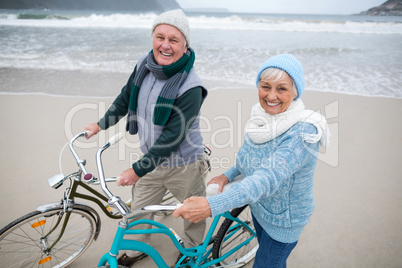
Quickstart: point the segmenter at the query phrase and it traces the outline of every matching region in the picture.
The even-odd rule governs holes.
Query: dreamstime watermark
[[[244,141],[245,126],[249,123],[250,119],[249,111],[245,111],[242,106],[242,102],[238,100],[235,114],[231,115],[214,115],[212,118],[201,115],[196,119],[200,126],[199,130],[190,130],[193,131],[199,131],[205,144],[214,151],[222,150],[230,148],[229,155],[219,156],[221,153],[213,153],[209,158],[211,169],[218,168],[228,169],[234,164],[237,153]],[[317,154],[318,160],[332,167],[337,167],[339,162],[339,101],[334,101],[324,106],[320,109],[316,111],[324,116],[328,122],[329,130],[331,134],[330,145],[326,148],[320,147],[318,152],[312,151],[313,154]],[[74,106],[69,110],[65,117],[64,127],[66,136],[69,140],[77,134],[76,122],[78,117],[90,113],[97,120],[103,117],[109,107],[105,101],[100,101],[96,103],[90,102],[81,103]],[[127,160],[131,163],[138,161],[143,155],[140,150],[141,146],[150,139],[154,142],[159,133],[150,133],[143,135],[142,140],[135,135],[134,139],[132,135],[126,134],[126,138],[121,141],[116,145],[118,148],[118,159],[123,161]],[[86,141],[77,140],[74,145],[78,148],[87,149],[97,148],[107,142],[110,137],[120,132],[126,133],[126,117],[119,120],[122,121],[105,131],[101,131],[96,137]],[[181,127],[190,128],[194,121],[193,119],[186,122],[183,121]],[[188,136],[184,138],[191,146],[192,140]],[[152,127],[147,127],[148,131],[152,131]],[[138,119],[138,122],[145,122],[144,120]]]

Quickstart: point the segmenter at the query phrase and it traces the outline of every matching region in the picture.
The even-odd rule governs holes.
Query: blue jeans
[[[297,241],[292,243],[283,243],[275,240],[270,237],[253,216],[253,221],[257,236],[259,244],[259,248],[256,254],[254,263],[253,268],[286,268],[286,261],[291,252],[297,244]]]

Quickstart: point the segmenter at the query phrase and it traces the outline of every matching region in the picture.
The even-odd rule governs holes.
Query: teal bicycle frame
[[[214,218],[203,243],[195,247],[189,248],[182,246],[170,229],[162,224],[152,220],[145,219],[133,220],[146,213],[162,213],[168,211],[173,211],[179,207],[175,205],[152,205],[141,208],[131,212],[126,205],[119,197],[113,195],[107,187],[105,180],[101,159],[101,155],[103,151],[118,141],[122,136],[117,137],[113,137],[104,145],[98,149],[96,157],[100,183],[103,190],[109,198],[108,204],[116,207],[123,216],[122,220],[119,223],[110,251],[102,256],[97,267],[103,266],[107,263],[113,268],[118,268],[117,257],[120,250],[130,250],[139,251],[144,253],[151,257],[157,266],[163,268],[169,268],[157,250],[148,244],[138,241],[124,238],[125,235],[154,234],[163,234],[168,236],[176,247],[183,255],[179,263],[189,256],[189,260],[184,264],[176,264],[176,267],[209,267],[222,261],[242,247],[248,244],[256,235],[255,231],[245,222],[231,215],[230,212],[225,212],[215,217]],[[214,239],[213,234],[217,226],[219,221],[222,217],[229,219],[237,223],[228,230],[224,241],[236,234],[236,230],[243,228],[247,228],[252,235],[246,240],[240,243],[222,256],[213,260],[212,256],[212,249],[207,249],[209,245],[213,243]],[[151,225],[156,228],[146,229],[130,229],[141,224]]]
[[[142,252],[150,256],[158,267],[165,268],[169,268],[169,267],[156,249],[149,245],[139,241],[128,239],[124,239],[124,235],[153,234],[164,234],[168,236],[176,247],[183,255],[183,259],[187,257],[192,258],[186,263],[176,267],[201,267],[199,268],[209,267],[220,262],[245,245],[255,238],[256,234],[246,223],[230,215],[228,211],[215,217],[211,225],[203,243],[198,246],[190,248],[184,248],[179,242],[169,228],[162,224],[154,221],[145,219],[134,221],[127,225],[122,220],[119,224],[110,252],[103,255],[97,267],[103,266],[107,263],[109,263],[111,268],[117,268],[117,256],[120,250],[133,250]],[[248,229],[253,235],[245,241],[241,243],[231,250],[219,258],[213,260],[211,254],[212,249],[206,250],[213,240],[213,234],[221,217],[228,218],[238,223],[229,229],[228,234],[224,239],[230,239],[231,236],[235,234],[235,230],[244,227]],[[141,229],[133,230],[129,228],[142,224],[152,225],[157,228],[149,229]]]

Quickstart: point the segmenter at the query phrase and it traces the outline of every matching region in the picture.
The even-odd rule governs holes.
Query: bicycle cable
[[[59,155],[59,169],[61,174],[65,174],[62,172],[62,166],[61,162],[62,154],[65,148],[69,143],[68,141],[63,147]]]
[[[63,202],[63,211],[65,212],[68,205],[68,202],[71,191],[72,182],[71,177],[68,177],[69,181],[70,181],[70,185],[67,187],[65,186],[64,192],[64,196],[63,200],[65,200],[65,202]]]

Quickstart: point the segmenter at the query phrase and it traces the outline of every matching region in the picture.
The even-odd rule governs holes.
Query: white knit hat
[[[161,24],[167,24],[173,26],[179,30],[183,35],[185,38],[188,47],[189,45],[190,47],[190,32],[189,23],[188,19],[184,13],[181,9],[175,9],[177,10],[173,10],[165,12],[159,15],[155,20],[153,24],[152,30],[152,34],[153,33],[156,27]]]

